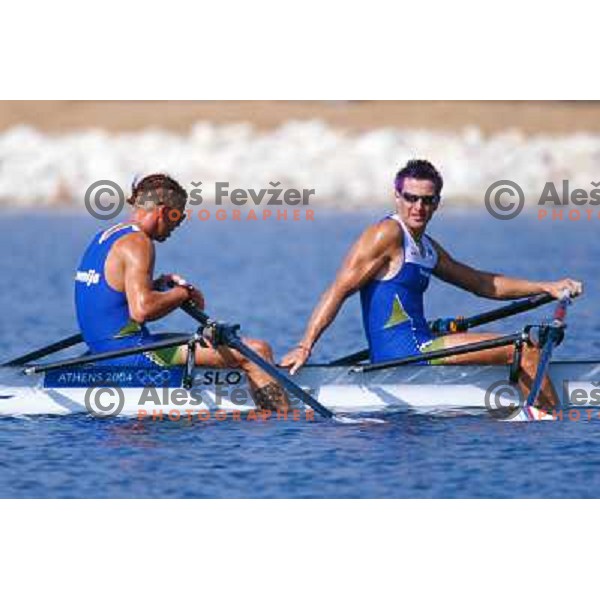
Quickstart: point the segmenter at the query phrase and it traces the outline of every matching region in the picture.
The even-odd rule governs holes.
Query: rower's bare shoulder
[[[369,226],[363,233],[359,241],[360,244],[370,249],[374,252],[379,253],[389,250],[396,250],[402,242],[402,229],[391,219],[387,219]]]
[[[121,248],[128,251],[147,252],[152,252],[154,248],[154,245],[151,238],[141,231],[134,231],[124,236],[115,242],[114,247],[117,248]]]
[[[154,245],[150,237],[143,232],[137,231],[128,234],[116,241],[111,251],[118,255],[118,257],[127,261],[145,262],[154,260]]]

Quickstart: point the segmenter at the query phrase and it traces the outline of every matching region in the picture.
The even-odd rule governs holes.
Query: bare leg
[[[443,364],[465,365],[470,364],[509,364],[513,361],[514,347],[513,345],[450,357],[439,360]],[[539,361],[540,351],[538,347],[525,344],[523,348],[519,381],[519,385],[524,398],[527,398],[531,389]],[[444,344],[440,347],[448,348],[501,337],[497,334],[483,333],[458,333],[440,338],[437,343]],[[550,413],[558,407],[558,398],[549,377],[545,376],[535,406]]]
[[[235,350],[225,346],[220,346],[216,348],[204,348],[197,345],[195,353],[195,365],[216,368],[239,368],[243,370],[248,378],[252,395],[257,406],[262,409],[269,410],[286,409],[290,408],[289,399],[280,384],[251,361]],[[242,341],[268,362],[274,363],[274,359],[270,345],[262,340],[243,338]],[[183,346],[179,350],[176,357],[176,363],[185,364],[187,356],[187,347]]]

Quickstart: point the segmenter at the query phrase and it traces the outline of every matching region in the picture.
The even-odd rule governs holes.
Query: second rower
[[[456,260],[436,241],[426,234],[426,228],[439,207],[443,182],[442,177],[432,164],[424,160],[411,160],[397,174],[395,180],[396,211],[365,230],[348,253],[332,284],[326,290],[312,313],[301,341],[283,359],[281,364],[293,374],[306,362],[316,342],[335,318],[344,301],[354,293],[360,292],[364,328],[369,346],[371,362],[380,362],[419,354],[436,349],[447,348],[497,338],[498,334],[469,332],[437,337],[431,332],[424,314],[423,298],[432,275],[481,297],[500,300],[520,298],[546,292],[558,299],[565,288],[573,297],[582,293],[582,283],[570,278],[553,281],[531,281],[479,270]],[[514,347],[502,347],[447,358],[437,361],[446,364],[504,364],[512,362]],[[528,395],[539,360],[539,348],[534,345],[525,345],[522,361],[521,389]],[[539,406],[550,409],[556,405],[556,395],[547,377],[541,389]]]

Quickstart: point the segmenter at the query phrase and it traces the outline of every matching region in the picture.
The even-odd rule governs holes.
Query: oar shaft
[[[545,293],[534,296],[513,302],[509,305],[473,316],[464,320],[467,329],[490,323],[500,319],[519,314],[536,308],[552,302],[554,299],[550,294]]]
[[[546,304],[552,302],[553,298],[550,294],[544,293],[513,302],[503,307],[468,317],[458,317],[437,319],[428,323],[434,333],[440,335],[466,331],[472,328],[486,324],[511,316],[525,312]],[[357,363],[369,359],[369,349],[363,349],[363,350],[341,357],[329,363],[330,366],[343,366]]]
[[[309,394],[294,382],[281,374],[278,369],[247,346],[237,337],[232,337],[227,340],[227,346],[235,349],[262,369],[262,370],[275,379],[290,393],[294,395],[322,416],[326,418],[330,418],[334,417],[334,413],[318,402]]]
[[[209,316],[201,310],[191,301],[187,301],[180,306],[180,309],[197,321],[203,325],[207,325],[211,320]]]
[[[33,374],[46,372],[56,370],[65,367],[78,366],[111,359],[124,357],[150,351],[158,350],[186,344],[190,341],[190,335],[182,335],[166,340],[128,348],[83,356],[43,365],[37,365],[24,369],[25,374]]]
[[[383,362],[357,366],[352,369],[355,372],[369,372],[394,367],[408,365],[420,362],[460,355],[479,351],[492,349],[513,344],[518,340],[522,339],[523,333],[517,333],[500,337],[493,339],[441,349],[401,358]]]
[[[75,334],[49,345],[16,358],[1,365],[3,367],[12,367],[21,366],[49,355],[66,349],[82,342],[83,338],[81,334]]]
[[[330,418],[335,417],[334,413],[325,407],[273,365],[267,361],[245,344],[232,328],[225,328],[225,342],[227,346],[236,350],[255,364],[265,372],[276,380],[286,390],[297,397],[304,403],[310,407],[323,417]],[[207,325],[211,323],[211,319],[207,315],[191,302],[186,302],[180,307],[183,311],[203,325]]]
[[[543,348],[534,380],[526,403],[529,406],[533,406],[538,396],[542,386],[552,354],[554,346],[554,340],[549,338]]]
[[[343,366],[355,364],[364,361],[368,359],[370,354],[368,349],[363,349],[363,350],[347,355],[343,356],[328,363],[329,366]]]
[[[567,308],[571,301],[569,292],[565,290],[562,295],[555,310],[552,323],[548,327],[547,338],[543,346],[535,377],[526,402],[527,406],[533,406],[542,388],[544,378],[547,372],[554,348],[562,338],[567,312]]]

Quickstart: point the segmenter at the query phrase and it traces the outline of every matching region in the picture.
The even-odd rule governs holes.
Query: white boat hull
[[[64,371],[46,381],[42,375],[28,376],[4,370],[0,378],[0,416],[61,415],[91,412],[100,416],[111,416],[113,410],[120,416],[141,417],[173,412],[188,415],[206,411],[245,412],[255,409],[245,376],[238,370],[197,369],[194,374],[194,384],[190,390],[183,390],[179,385],[165,384],[165,369],[138,370],[133,382],[119,381],[118,374],[125,370],[112,367],[112,376],[99,381],[88,375],[95,373],[95,369],[72,369]],[[508,366],[406,366],[367,373],[354,373],[347,367],[315,366],[306,367],[292,379],[335,413],[372,412],[394,409],[441,410],[506,408],[523,402],[516,387],[508,384]],[[600,362],[553,362],[550,368],[550,375],[563,408],[576,407],[600,408]],[[299,410],[303,405],[297,400],[295,405]]]

